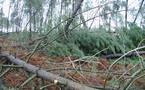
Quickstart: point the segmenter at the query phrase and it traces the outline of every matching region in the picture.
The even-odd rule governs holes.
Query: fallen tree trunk
[[[109,59],[118,58],[122,56],[123,55],[125,54],[119,53],[117,54],[112,54],[104,56],[105,58]],[[138,51],[136,52],[138,53],[134,52],[130,53],[125,56],[126,57],[138,56],[137,53],[139,54],[140,55],[145,55],[145,51]]]
[[[42,78],[46,80],[48,80],[52,82],[56,81],[57,79],[58,83],[65,85],[70,88],[73,88],[75,90],[97,90],[99,89],[92,88],[85,85],[74,82],[73,81],[59,76],[46,71],[45,70],[35,66],[27,63],[19,59],[14,57],[11,55],[5,53],[1,53],[3,54],[0,54],[0,58],[4,57],[5,58],[11,62],[17,65],[22,67],[27,71],[31,73],[37,74],[37,76]]]

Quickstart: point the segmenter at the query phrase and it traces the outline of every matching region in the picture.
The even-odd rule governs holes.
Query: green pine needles
[[[125,31],[121,28],[116,30],[115,33],[110,32],[105,29],[102,28],[91,31],[90,30],[82,29],[73,31],[69,37],[68,36],[68,40],[67,44],[62,40],[58,40],[58,42],[56,41],[53,46],[54,48],[53,55],[72,55],[79,57],[85,55],[92,55],[104,49],[104,48],[108,48],[107,50],[101,53],[102,54],[119,53],[124,53],[132,49],[137,47],[140,42],[144,39],[145,34],[144,30],[135,25],[131,25],[128,30]],[[143,41],[142,45],[144,43]],[[51,51],[50,48],[49,50]],[[55,54],[54,53],[55,51]]]

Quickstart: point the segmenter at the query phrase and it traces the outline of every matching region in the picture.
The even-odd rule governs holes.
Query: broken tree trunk
[[[14,57],[11,55],[5,53],[1,53],[0,56],[0,58],[4,57],[5,58],[11,62],[22,67],[27,71],[31,73],[33,73],[37,75],[37,76],[42,78],[46,80],[48,80],[52,82],[56,81],[57,80],[59,84],[62,84],[70,88],[73,88],[75,90],[97,90],[97,89],[89,87],[85,85],[77,83],[65,78],[59,76],[46,71],[45,70],[35,66],[27,63],[22,60],[19,59]]]
[[[145,51],[139,51],[135,52],[132,52],[126,55],[125,57],[127,57],[138,56],[138,54],[141,55],[145,55]],[[104,56],[105,58],[109,59],[118,58],[122,56],[123,55],[125,54],[119,53],[117,54],[111,54]]]

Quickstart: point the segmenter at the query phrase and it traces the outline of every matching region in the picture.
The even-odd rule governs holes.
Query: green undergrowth
[[[128,51],[143,45],[145,44],[144,38],[145,40],[145,30],[142,29],[136,25],[130,24],[128,29],[126,30],[123,28],[117,28],[115,32],[115,33],[109,31],[104,28],[98,28],[91,30],[80,28],[72,31],[68,37],[66,38],[68,39],[63,39],[60,37],[55,40],[55,38],[59,36],[60,31],[55,31],[57,30],[52,31],[48,36],[47,40],[43,42],[45,43],[53,41],[52,43],[51,43],[43,49],[44,52],[51,56],[69,56],[82,57],[87,55],[93,55],[98,52],[99,52],[104,49],[107,49],[98,54],[98,56],[103,55],[119,53],[123,53],[128,52]],[[10,38],[19,42],[27,42],[29,39],[29,32],[27,31],[22,31],[24,32],[15,33],[11,33],[9,37]],[[33,32],[33,37],[38,36],[39,35]],[[45,35],[46,32],[41,34],[41,36]],[[142,50],[144,50],[143,48]]]
[[[46,51],[49,56],[70,56],[79,57],[83,57],[84,55],[83,51],[78,48],[78,46],[72,43],[65,44],[56,42],[53,42],[51,46],[48,46]]]
[[[74,55],[80,57],[86,55],[93,55],[98,52],[99,52],[104,49],[107,49],[105,50],[99,54],[97,55],[102,55],[120,53],[124,53],[129,51],[133,49],[139,47],[137,46],[141,46],[145,44],[144,40],[145,32],[144,30],[135,25],[128,27],[128,30],[123,31],[125,30],[122,28],[120,28],[116,29],[115,33],[110,32],[103,28],[96,29],[91,31],[86,29],[81,29],[70,32],[72,33],[67,38],[66,40],[68,41],[63,41],[66,39],[61,39],[61,38],[57,40],[52,44],[52,49],[48,48],[48,54],[53,55]],[[143,48],[142,50],[144,50]]]

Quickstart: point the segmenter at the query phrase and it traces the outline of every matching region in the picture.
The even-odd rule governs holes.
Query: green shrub
[[[130,28],[130,30],[127,30],[126,33],[129,38],[133,43],[133,45],[135,45],[137,47],[141,40],[145,39],[145,30],[143,30],[139,27],[136,25],[131,25]]]
[[[25,31],[16,33],[14,32],[10,33],[10,34],[9,38],[16,41],[21,42],[23,42],[29,40],[29,32],[28,31]]]
[[[52,43],[52,45],[50,47],[49,46],[47,50],[48,54],[48,55],[55,56],[66,56],[70,55],[70,53],[66,45],[56,42]]]
[[[132,49],[137,47],[141,40],[142,41],[144,39],[145,35],[145,30],[142,30],[141,28],[134,24],[130,24],[128,29],[125,31],[124,29],[120,28],[117,29],[115,34],[113,33],[108,32],[105,28],[93,29],[92,31],[90,30],[78,28],[80,29],[70,32],[71,33],[67,39],[68,40],[66,40],[60,36],[62,36],[62,34],[60,30],[56,31],[56,30],[53,31],[48,35],[46,43],[47,41],[51,41],[50,42],[54,40],[56,41],[51,44],[51,46],[44,48],[47,49],[47,53],[52,56],[68,56],[73,55],[71,56],[81,57],[85,55],[92,55],[106,48],[108,48],[107,50],[101,53],[101,54],[120,53],[124,53]],[[22,42],[23,42],[29,39],[29,32],[25,31],[23,32],[15,33],[11,33],[10,37],[9,38]],[[33,36],[37,36],[37,34],[33,33]],[[57,37],[59,37],[59,39],[55,40],[56,38]],[[143,46],[145,43],[144,41],[142,44]]]
[[[100,30],[98,30],[91,32],[87,30],[74,31],[72,34],[71,39],[70,37],[70,41],[74,43],[86,54],[91,54],[91,55],[95,53],[100,51],[105,48],[109,48],[105,53],[104,51],[105,55],[107,53],[111,53],[122,52],[124,51],[123,46],[119,43],[121,43],[120,40],[120,39],[122,39],[117,36],[113,35],[110,33],[109,33],[104,29]]]
[[[79,57],[83,57],[84,55],[83,51],[78,48],[78,46],[76,46],[76,45],[72,43],[68,43],[67,46],[71,54],[71,56]]]
[[[69,43],[67,44],[60,43],[56,42],[54,42],[54,44],[53,42],[51,46],[47,48],[47,51],[48,55],[53,56],[71,56],[80,57],[84,56],[83,52],[74,44]]]

